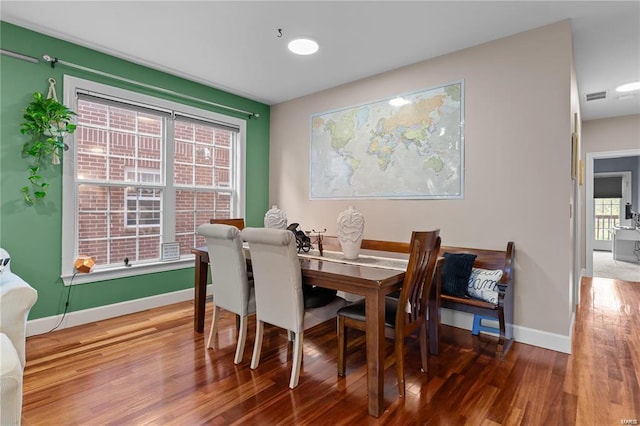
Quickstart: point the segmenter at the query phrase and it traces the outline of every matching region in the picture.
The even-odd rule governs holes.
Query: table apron
[[[321,277],[315,276],[312,274],[308,274],[303,270],[302,274],[304,284],[313,285],[325,288],[337,290],[364,296],[377,293],[381,295],[386,295],[401,288],[404,278],[404,274],[397,275],[395,280],[388,280],[384,282],[380,282],[377,287],[372,286],[370,282],[345,282],[345,280],[338,277],[334,279],[325,276]]]

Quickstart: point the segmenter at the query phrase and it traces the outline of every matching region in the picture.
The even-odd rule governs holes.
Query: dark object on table
[[[299,227],[299,223],[291,223],[286,229],[294,233],[296,240],[296,244],[298,252],[302,251],[309,252],[312,247],[311,244],[311,240],[309,236],[303,231]]]

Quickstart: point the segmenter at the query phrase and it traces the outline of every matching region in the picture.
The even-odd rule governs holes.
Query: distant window
[[[615,226],[619,226],[621,198],[594,198],[595,225],[595,240],[607,241],[612,239],[611,229]]]
[[[161,214],[161,193],[159,189],[133,186],[126,189],[126,225],[130,227],[160,226]],[[142,185],[150,183],[157,184],[161,184],[161,176],[159,172],[151,170],[147,171],[126,170],[127,181],[138,183]]]

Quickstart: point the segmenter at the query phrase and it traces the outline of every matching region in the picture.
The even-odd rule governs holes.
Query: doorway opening
[[[613,231],[615,228],[625,223],[625,205],[631,202],[631,179],[632,175],[631,171],[621,171],[617,172],[594,173],[594,192],[593,196],[594,214],[594,232],[593,249],[601,251],[612,251]]]
[[[636,264],[617,261],[612,254],[614,237],[613,232],[617,227],[628,225],[625,216],[625,204],[630,203],[639,203],[638,173],[640,175],[640,150],[617,151],[592,153],[587,153],[585,168],[585,243],[586,258],[584,275],[594,276],[594,262],[597,266],[596,270],[600,276],[636,281],[640,281],[640,263]],[[602,172],[602,165],[607,164],[610,168],[618,159],[621,164],[632,162],[632,167],[621,166],[620,170],[609,170]]]

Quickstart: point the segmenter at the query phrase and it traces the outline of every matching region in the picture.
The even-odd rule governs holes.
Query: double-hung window
[[[65,75],[65,103],[77,112],[77,130],[67,142],[71,149],[65,153],[63,181],[63,252],[62,277],[69,284],[73,275],[73,260],[80,255],[91,255],[96,263],[92,274],[74,277],[73,283],[87,282],[193,266],[191,248],[206,244],[197,233],[197,227],[213,218],[243,217],[244,213],[244,120]]]

